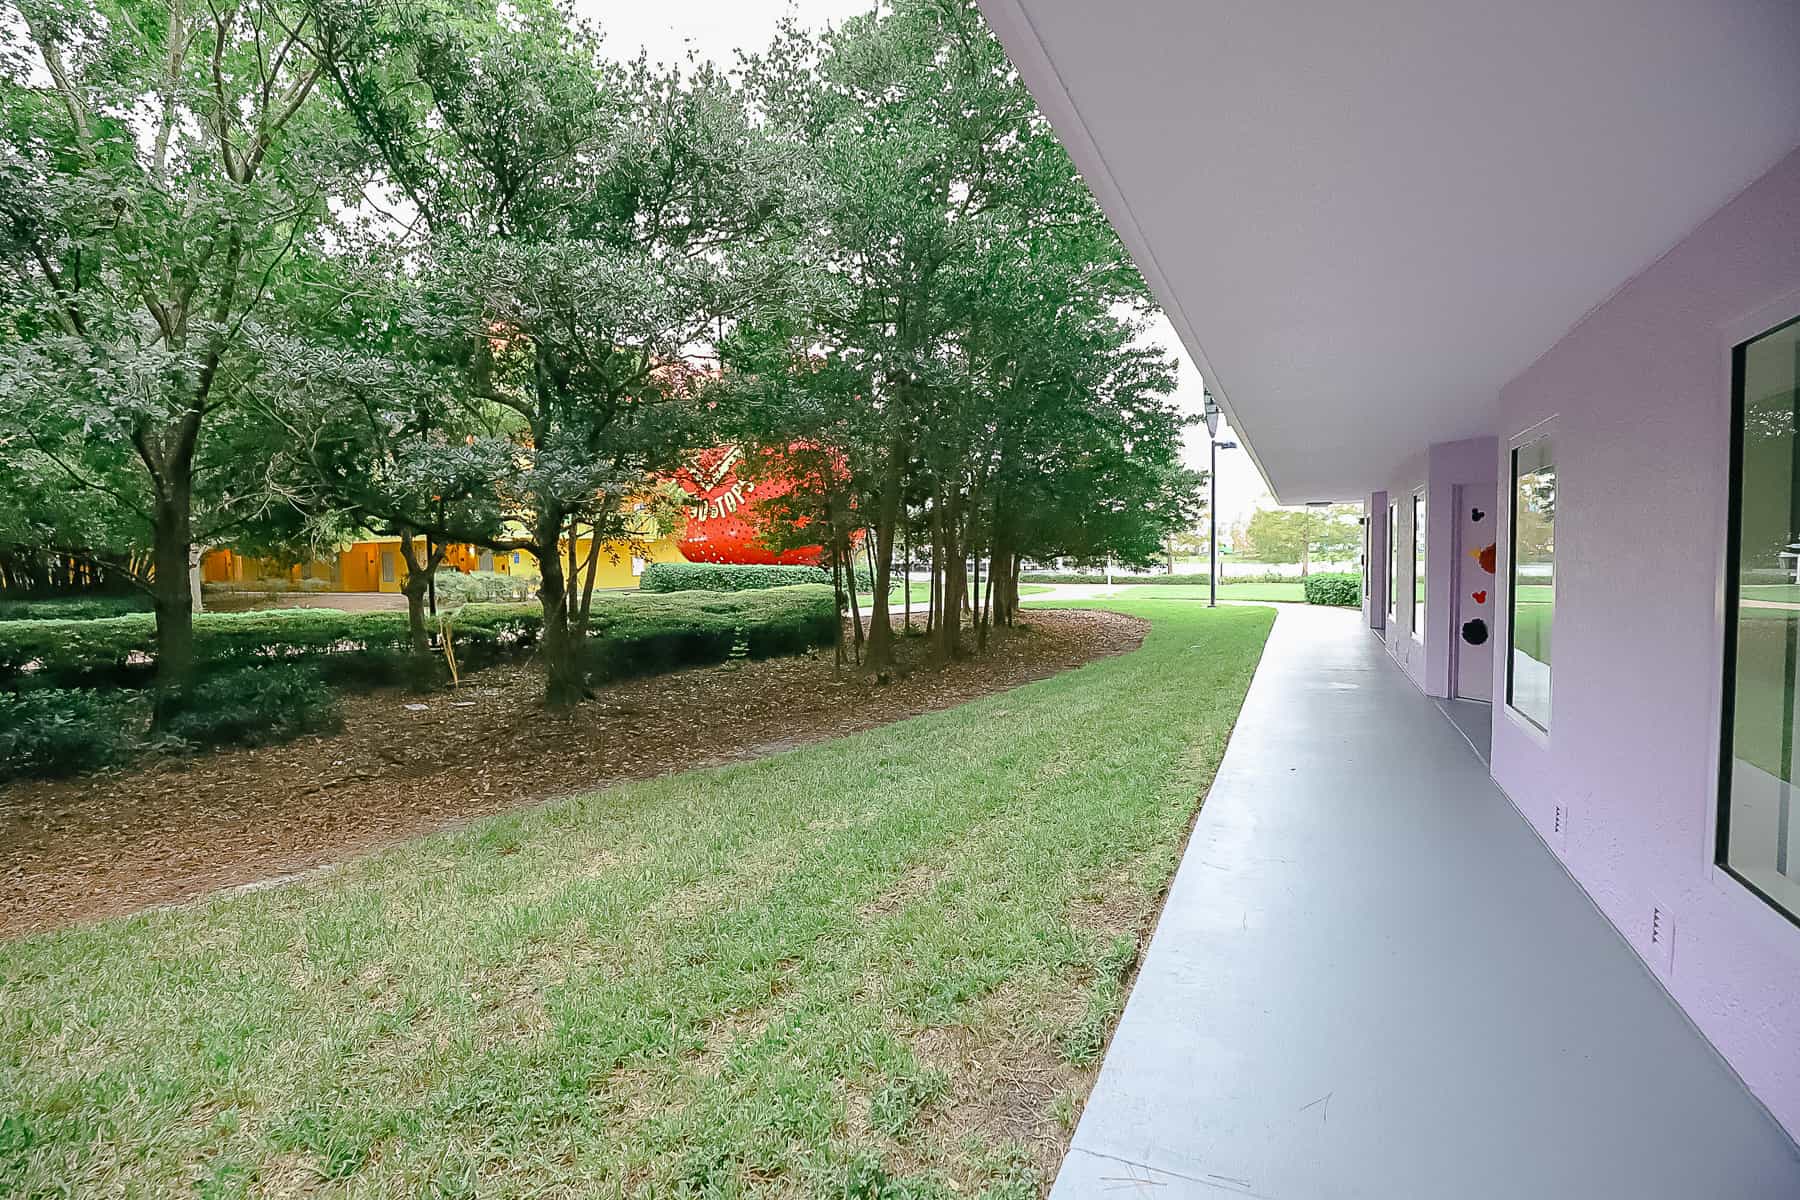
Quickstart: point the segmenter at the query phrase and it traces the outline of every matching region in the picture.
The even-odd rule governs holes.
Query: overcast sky
[[[770,40],[778,20],[791,13],[803,27],[817,29],[871,9],[871,0],[581,0],[574,0],[576,11],[600,25],[609,53],[620,58],[634,57],[641,47],[656,61],[682,62],[690,50],[722,67],[732,66],[739,48],[761,48]],[[1260,500],[1271,505],[1260,477],[1247,455],[1238,450],[1220,453],[1219,504],[1221,526],[1247,519]],[[1170,326],[1160,318],[1151,339],[1179,358],[1181,380],[1176,399],[1187,412],[1201,411],[1201,378]],[[1205,469],[1208,456],[1205,429],[1190,431],[1185,458],[1190,468]],[[1231,439],[1230,429],[1221,428],[1220,439]]]

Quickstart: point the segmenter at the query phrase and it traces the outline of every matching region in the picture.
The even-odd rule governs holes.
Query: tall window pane
[[[1413,496],[1413,539],[1414,543],[1412,636],[1422,641],[1424,637],[1425,618],[1426,540],[1426,501],[1423,493]]]
[[[1549,728],[1551,712],[1551,645],[1555,594],[1554,573],[1557,478],[1551,439],[1545,437],[1512,451],[1512,503],[1510,655],[1507,670],[1507,701],[1512,708],[1544,730]]]
[[[1397,615],[1397,596],[1396,592],[1397,574],[1397,548],[1396,543],[1397,505],[1390,504],[1387,511],[1386,564],[1387,562],[1386,587],[1388,624],[1392,626]]]
[[[1734,411],[1737,424],[1729,590],[1733,620],[1728,636],[1726,745],[1719,857],[1724,866],[1796,920],[1800,920],[1800,798],[1795,798],[1797,664],[1800,660],[1800,588],[1795,571],[1800,550],[1800,437],[1795,436],[1800,410],[1800,322],[1792,322],[1738,348],[1734,356]]]

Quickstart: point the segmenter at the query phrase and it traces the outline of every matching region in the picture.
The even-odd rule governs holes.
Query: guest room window
[[[1387,615],[1390,626],[1397,617],[1396,585],[1397,581],[1397,547],[1396,543],[1397,523],[1397,504],[1389,504],[1387,512],[1386,559],[1387,566],[1386,577]]]
[[[1422,492],[1412,497],[1413,515],[1413,538],[1414,542],[1412,636],[1423,642],[1425,623],[1426,538],[1427,526],[1426,500]]]
[[[1554,573],[1557,478],[1552,440],[1546,436],[1512,450],[1509,654],[1507,665],[1507,705],[1540,729],[1549,730],[1551,713],[1551,637],[1555,587]]]
[[[1795,572],[1800,546],[1800,397],[1800,318],[1736,347],[1733,354],[1733,422],[1731,498],[1727,551],[1723,732],[1717,857],[1719,865],[1800,924],[1800,797],[1795,796],[1797,666],[1800,662],[1800,583]]]

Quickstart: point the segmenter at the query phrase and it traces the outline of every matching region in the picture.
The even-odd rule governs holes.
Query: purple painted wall
[[[1396,540],[1400,551],[1396,585],[1399,602],[1385,639],[1391,655],[1426,694],[1439,697],[1451,695],[1451,644],[1457,613],[1453,592],[1457,577],[1452,565],[1456,552],[1457,488],[1494,489],[1495,439],[1487,437],[1436,445],[1404,462],[1389,480],[1388,492],[1374,494],[1397,504]],[[1426,500],[1426,594],[1424,630],[1414,630],[1414,544],[1413,499],[1422,489]]]
[[[1540,426],[1553,435],[1558,483],[1552,726],[1544,736],[1499,704],[1495,711],[1492,767],[1496,779],[1697,1024],[1790,1133],[1800,1137],[1800,930],[1712,865],[1722,637],[1722,548],[1726,525],[1730,346],[1800,312],[1800,153],[1796,151],[1617,292],[1500,393],[1496,465],[1504,479],[1509,441]],[[1651,952],[1648,935],[1653,906],[1661,906],[1675,927],[1670,957]],[[1496,613],[1505,645],[1507,513],[1501,511]],[[1504,649],[1495,654],[1494,696],[1504,697]],[[1557,805],[1566,813],[1566,832],[1555,830]]]

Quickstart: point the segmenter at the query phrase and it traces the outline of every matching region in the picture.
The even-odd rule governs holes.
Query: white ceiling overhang
[[[1428,444],[1492,433],[1497,392],[1615,290],[1800,143],[1800,3],[1795,0],[1123,0],[979,0],[986,15],[1126,242],[1276,496],[1285,503],[1354,498],[1383,486],[1400,461]]]

